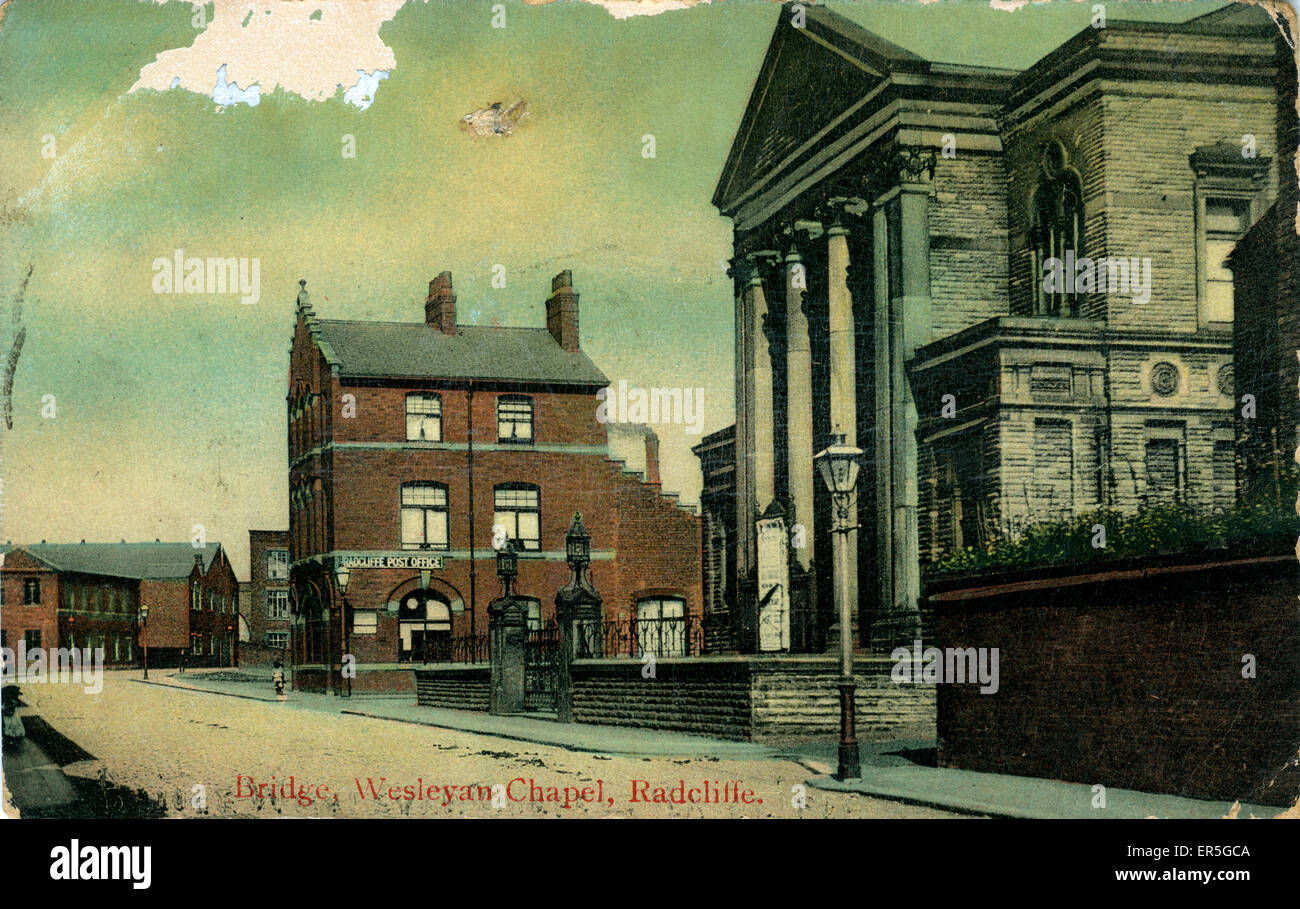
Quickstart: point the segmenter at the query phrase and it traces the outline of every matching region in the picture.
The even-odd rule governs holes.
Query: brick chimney
[[[456,335],[455,296],[452,286],[452,274],[448,271],[443,271],[430,282],[428,295],[425,304],[425,323],[449,335]]]
[[[547,329],[559,345],[566,351],[575,352],[579,351],[578,324],[579,310],[578,306],[579,296],[573,289],[571,271],[566,269],[553,278],[551,295],[546,302]]]
[[[661,484],[659,460],[659,441],[657,436],[652,430],[647,430],[644,437],[646,460],[646,483],[651,484]]]

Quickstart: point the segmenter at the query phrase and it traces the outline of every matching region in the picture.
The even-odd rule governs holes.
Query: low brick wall
[[[487,712],[489,707],[490,687],[490,670],[487,664],[463,665],[449,664],[445,666],[431,666],[414,671],[417,704],[425,706]]]
[[[939,761],[942,766],[1033,776],[1147,791],[1290,806],[1300,795],[1300,772],[1294,764],[1300,744],[1300,638],[1295,556],[1194,566],[1163,566],[934,593],[938,647],[999,647],[1000,686],[996,694],[980,695],[975,685],[941,685],[938,702]],[[1255,678],[1243,678],[1244,655],[1254,658]]]
[[[750,696],[748,667],[742,659],[721,657],[657,659],[654,678],[643,678],[641,661],[628,659],[577,661],[571,668],[574,721],[578,722],[686,732],[728,739],[747,739],[750,726]]]
[[[670,730],[738,740],[789,742],[837,735],[839,726],[838,662],[823,656],[760,657],[721,656],[658,659],[655,678],[644,678],[639,660],[586,660],[572,665],[574,719],[578,722]],[[891,660],[874,657],[856,659],[858,735],[867,741],[901,738],[932,740],[935,734],[935,694],[933,685],[895,684],[890,678]]]

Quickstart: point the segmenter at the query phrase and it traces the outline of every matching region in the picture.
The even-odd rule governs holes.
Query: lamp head
[[[851,493],[856,486],[863,450],[846,444],[843,435],[832,436],[830,445],[813,458],[824,484],[832,494],[843,495]]]

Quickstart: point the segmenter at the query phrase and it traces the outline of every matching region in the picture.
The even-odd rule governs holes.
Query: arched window
[[[530,397],[519,395],[503,395],[497,398],[498,441],[505,443],[531,443],[534,439],[533,416],[533,402]]]
[[[431,590],[415,590],[403,596],[399,604],[399,661],[429,662],[450,660],[451,622],[450,606],[443,595]]]
[[[540,492],[537,486],[525,483],[508,483],[494,486],[494,535],[496,526],[504,527],[507,538],[515,540],[520,548],[526,550],[540,550]]]
[[[401,488],[401,549],[436,549],[445,550],[449,548],[447,487],[441,483],[416,482],[403,484]]]
[[[437,394],[409,394],[406,398],[406,439],[416,441],[441,441],[441,396]]]
[[[1031,200],[1031,227],[1030,234],[1034,315],[1062,317],[1079,315],[1083,301],[1080,295],[1074,293],[1074,263],[1084,256],[1083,187],[1079,172],[1070,165],[1067,151],[1059,140],[1050,140],[1043,148],[1040,180]]]

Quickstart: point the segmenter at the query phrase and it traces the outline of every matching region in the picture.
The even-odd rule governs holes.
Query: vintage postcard
[[[4,814],[24,819],[905,818],[1208,819],[1295,816],[1300,796],[1300,591],[1296,11],[1284,2],[769,2],[765,0],[5,0],[0,5],[0,270]],[[1210,839],[1127,840],[1097,873],[1250,877],[1249,845],[1230,828]],[[148,858],[86,835],[49,850],[51,880],[145,879]]]

